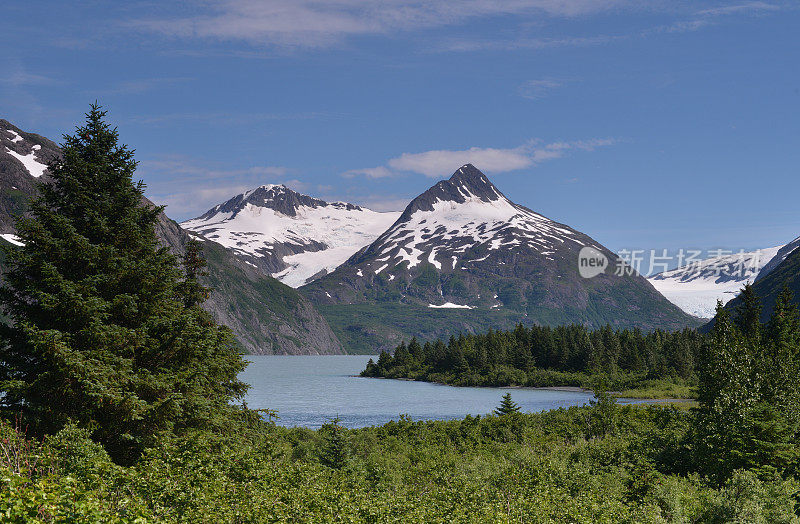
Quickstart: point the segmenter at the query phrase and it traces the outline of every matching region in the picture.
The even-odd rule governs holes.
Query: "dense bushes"
[[[427,522],[567,521],[574,522],[676,522],[691,521],[791,522],[798,483],[778,477],[765,479],[741,470],[716,489],[696,475],[675,472],[673,458],[682,456],[691,414],[670,408],[615,406],[614,431],[599,431],[597,422],[609,407],[571,408],[540,414],[469,417],[459,421],[415,422],[405,417],[380,427],[355,430],[340,429],[334,441],[331,432],[281,428],[267,424],[243,424],[224,436],[198,431],[151,448],[131,467],[118,466],[82,432],[71,428],[32,446],[29,452],[48,467],[11,472],[5,459],[0,462],[0,520],[13,522],[106,521],[176,522],[180,521],[253,522],[382,522],[386,521]],[[333,456],[347,456],[346,462],[330,463],[332,444],[337,450]],[[4,437],[17,433],[4,424]]]

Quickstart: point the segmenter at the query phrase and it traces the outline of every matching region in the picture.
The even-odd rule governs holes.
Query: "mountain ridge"
[[[300,288],[313,299],[344,343],[352,343],[362,348],[371,343],[386,347],[413,336],[432,338],[490,327],[502,328],[518,322],[551,324],[575,322],[599,327],[608,323],[620,327],[679,329],[697,322],[665,299],[639,274],[615,276],[610,270],[586,280],[578,275],[578,257],[582,248],[592,248],[608,260],[608,269],[622,265],[617,256],[592,238],[509,200],[481,171],[466,163],[447,180],[439,181],[412,201],[389,229],[331,273]],[[405,310],[420,324],[430,324],[424,316],[439,315],[443,329],[416,327],[396,316]],[[352,319],[344,311],[349,309]]]
[[[296,192],[283,185],[264,185],[235,196],[212,208],[199,217],[183,222],[181,226],[207,239],[219,242],[251,265],[293,287],[298,287],[330,272],[361,248],[371,242],[396,219],[399,213],[379,213],[367,208],[344,202],[329,202]]]

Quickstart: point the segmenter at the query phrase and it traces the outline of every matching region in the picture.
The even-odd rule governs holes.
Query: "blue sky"
[[[55,138],[72,129],[95,98],[106,106],[124,141],[135,148],[150,198],[168,205],[168,214],[179,220],[192,217],[244,189],[277,182],[325,199],[350,201],[382,210],[401,209],[408,200],[470,160],[513,200],[587,233],[612,249],[755,248],[783,244],[800,234],[800,117],[800,9],[795,1],[745,1],[506,0],[416,1],[315,0],[140,2],[53,2],[12,0],[3,4],[0,26],[5,48],[0,58],[0,115],[25,129]]]

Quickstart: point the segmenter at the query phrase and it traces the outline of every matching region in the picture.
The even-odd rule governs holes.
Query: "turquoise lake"
[[[249,407],[278,410],[279,425],[316,428],[338,416],[344,426],[352,428],[379,425],[399,418],[400,414],[407,414],[413,420],[456,419],[471,415],[485,415],[497,407],[503,394],[511,392],[513,399],[526,413],[586,404],[592,396],[589,392],[510,388],[462,388],[412,381],[363,378],[357,376],[369,360],[370,356],[246,356],[250,364],[240,377],[252,386],[245,399]]]

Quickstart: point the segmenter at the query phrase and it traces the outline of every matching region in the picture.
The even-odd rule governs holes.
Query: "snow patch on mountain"
[[[23,155],[16,152],[7,147],[6,148],[6,152],[21,162],[28,172],[34,177],[38,178],[42,176],[47,168],[48,166],[38,161],[36,157],[36,152],[42,147],[38,145],[33,145],[31,152],[27,155]],[[17,142],[15,138],[12,142]]]
[[[772,247],[751,252],[736,253],[713,257],[648,277],[651,284],[669,300],[689,314],[702,318],[713,318],[716,305],[718,300],[724,303],[736,297],[743,286],[748,282],[753,282],[765,266],[777,255],[783,246]]]
[[[0,234],[0,237],[13,245],[18,246],[24,246],[24,243],[21,242],[19,238],[14,234],[7,233],[3,234]]]
[[[444,309],[473,309],[473,307],[468,305],[461,305],[449,302],[439,305],[429,304],[428,306],[429,308]]]
[[[381,263],[373,270],[377,273],[384,270],[386,264],[393,266],[404,262],[408,263],[407,269],[415,268],[423,259],[441,271],[443,263],[454,269],[461,263],[479,262],[488,259],[490,252],[479,258],[466,259],[466,251],[482,246],[488,251],[508,250],[526,246],[543,253],[550,253],[560,245],[570,242],[583,247],[583,236],[574,231],[528,209],[513,203],[492,186],[481,194],[477,194],[469,184],[461,184],[457,178],[447,181],[455,187],[446,189],[457,192],[462,198],[460,202],[436,196],[398,222],[377,240],[373,246],[377,254],[376,261]]]
[[[399,213],[383,213],[341,202],[329,203],[298,194],[281,185],[265,185],[238,196],[214,208],[202,216],[182,223],[182,227],[191,230],[232,250],[241,257],[256,259],[268,257],[277,258],[282,268],[271,275],[292,287],[298,287],[308,282],[318,275],[332,271],[360,249],[373,241],[397,219]]]
[[[5,131],[15,136],[11,139],[10,139],[12,143],[16,143],[22,141],[23,139],[24,138],[15,131],[10,129],[8,129]]]

